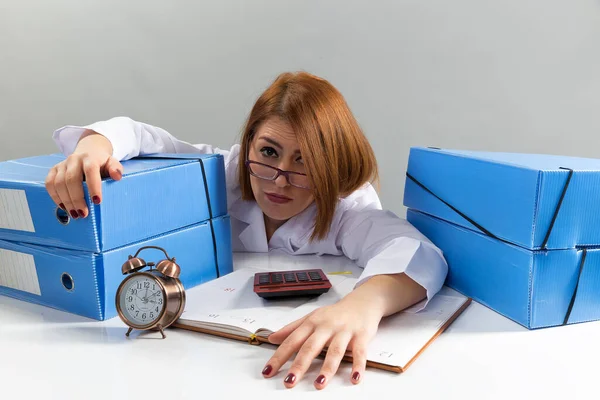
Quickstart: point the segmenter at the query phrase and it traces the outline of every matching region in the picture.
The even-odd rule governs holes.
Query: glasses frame
[[[307,174],[291,171],[286,171],[270,165],[255,161],[251,160],[246,160],[245,163],[249,173],[257,178],[269,181],[274,181],[281,175],[285,177],[288,183],[292,186],[297,187],[302,189],[311,190],[311,188],[291,183],[290,179],[290,175],[294,175],[307,176]],[[250,166],[252,164],[254,164],[266,167],[275,170],[276,174],[271,179],[256,175],[257,174],[253,173]]]

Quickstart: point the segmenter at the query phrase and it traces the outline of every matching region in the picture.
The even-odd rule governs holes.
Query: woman
[[[46,187],[53,200],[75,218],[89,215],[81,184],[85,177],[92,202],[99,204],[102,200],[100,185],[102,174],[119,181],[123,170],[120,161],[151,153],[221,153],[225,159],[228,208],[231,219],[233,251],[266,252],[275,248],[291,254],[324,254],[343,255],[353,260],[364,269],[354,290],[337,303],[322,308],[272,334],[268,340],[279,346],[262,371],[265,377],[273,377],[293,355],[297,354],[284,380],[286,387],[292,387],[301,379],[313,360],[327,345],[327,351],[321,370],[314,383],[316,389],[323,389],[336,372],[346,349],[352,351],[354,361],[350,379],[354,384],[360,382],[366,363],[366,350],[383,317],[398,312],[424,299],[423,306],[440,290],[446,277],[447,266],[441,252],[405,220],[383,210],[372,184],[378,177],[377,165],[372,149],[340,93],[328,81],[306,73],[284,73],[278,77],[258,99],[247,120],[240,143],[225,151],[208,145],[192,145],[177,139],[163,129],[120,116],[83,127],[67,126],[55,131],[53,138],[67,159],[54,167],[47,176]]]

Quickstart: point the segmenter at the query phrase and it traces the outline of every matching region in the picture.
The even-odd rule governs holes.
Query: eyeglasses
[[[254,161],[247,160],[245,163],[249,170],[250,174],[261,179],[273,181],[277,179],[281,175],[285,176],[290,185],[304,189],[311,189],[309,179],[306,174],[289,171],[285,171],[269,165]]]

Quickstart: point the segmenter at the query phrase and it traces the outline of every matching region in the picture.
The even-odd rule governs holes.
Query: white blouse
[[[369,277],[379,274],[404,273],[427,290],[427,299],[417,309],[422,309],[444,284],[448,269],[447,264],[440,249],[435,246],[410,223],[391,212],[383,210],[377,194],[371,185],[367,184],[347,197],[339,199],[329,233],[323,240],[309,242],[316,211],[314,203],[302,212],[284,223],[267,242],[263,214],[255,201],[245,201],[241,199],[241,191],[236,177],[240,145],[236,144],[226,151],[206,144],[193,145],[178,139],[163,129],[125,117],[116,117],[105,121],[101,121],[85,126],[68,125],[55,131],[52,137],[63,154],[68,155],[73,152],[84,129],[90,129],[106,137],[112,144],[114,157],[120,161],[151,153],[218,153],[223,155],[225,160],[228,209],[231,223],[233,252],[264,252],[279,250],[292,255],[323,254],[345,256],[355,261],[363,270],[356,286],[364,283]]]

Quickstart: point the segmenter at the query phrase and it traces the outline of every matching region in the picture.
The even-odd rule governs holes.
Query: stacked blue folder
[[[443,251],[450,266],[446,284],[530,329],[600,320],[600,160],[552,155],[463,151],[416,147],[411,148],[405,185],[404,204],[407,208],[407,219]]]
[[[102,181],[102,204],[92,204],[85,181],[83,187],[89,210],[88,218],[74,219],[58,208],[47,193],[44,182],[49,169],[65,157],[61,155],[47,155],[0,162],[0,294],[43,305],[102,321],[116,316],[115,296],[118,286],[125,277],[121,273],[121,265],[142,246],[159,246],[182,267],[180,279],[186,289],[232,272],[231,230],[226,197],[224,158],[220,155],[186,155],[162,154],[123,161],[123,178],[118,183],[108,178]],[[165,259],[165,252],[151,248],[139,255],[148,261]]]

